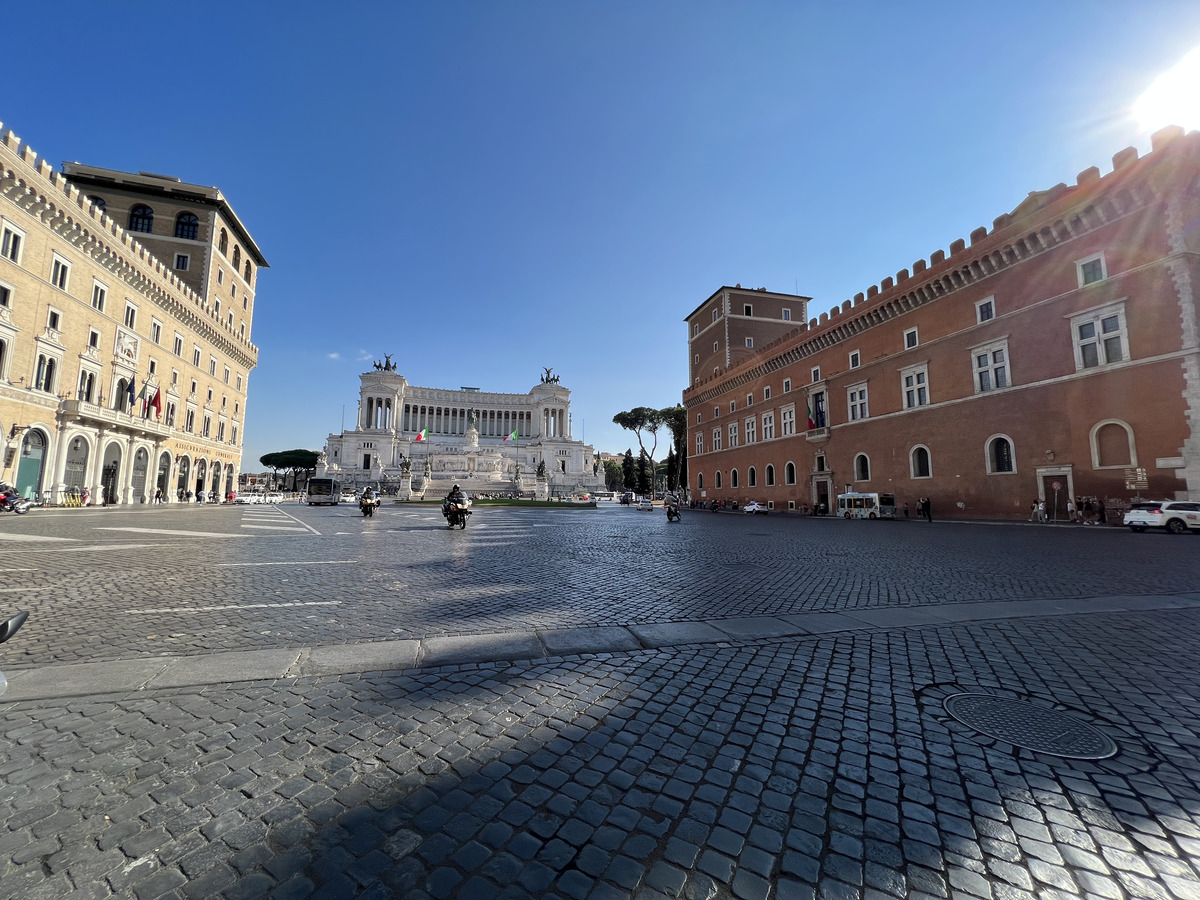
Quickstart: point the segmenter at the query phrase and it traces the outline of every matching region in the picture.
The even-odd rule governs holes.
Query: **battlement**
[[[971,231],[968,241],[960,238],[950,242],[948,250],[938,249],[904,269],[809,320],[807,326],[771,343],[736,365],[687,386],[685,398],[734,376],[738,382],[767,367],[776,368],[776,357],[786,362],[799,359],[875,324],[939,298],[1089,232],[1155,200],[1155,187],[1136,183],[1132,176],[1155,163],[1181,139],[1200,143],[1200,132],[1185,133],[1179,126],[1168,126],[1151,135],[1151,152],[1140,157],[1135,147],[1127,147],[1112,156],[1112,170],[1105,176],[1094,166],[1080,172],[1072,186],[1060,183],[1044,191],[1033,191],[1011,212],[995,217],[991,229],[982,226]]]
[[[216,317],[214,309],[178,277],[176,273],[95,204],[51,164],[0,122],[0,146],[11,152],[15,164],[10,169],[0,152],[0,190],[28,211],[38,208],[38,214],[56,231],[67,237],[73,245],[180,317],[209,332],[213,338],[229,342],[250,368],[256,363],[258,348]],[[22,162],[28,171],[17,168]]]

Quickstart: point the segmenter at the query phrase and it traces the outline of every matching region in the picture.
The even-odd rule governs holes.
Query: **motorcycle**
[[[14,486],[6,484],[0,484],[0,512],[14,512],[19,515],[27,513],[33,504],[31,500],[19,496]]]
[[[453,502],[449,500],[443,503],[443,514],[447,520],[448,527],[453,529],[456,525],[461,529],[465,529],[467,522],[467,517],[471,516],[470,504],[469,500],[464,500]]]
[[[28,611],[19,611],[18,613],[0,625],[0,643],[4,643],[14,636],[27,619],[29,614]],[[0,694],[3,694],[7,688],[7,678],[0,672]]]
[[[673,496],[669,495],[664,502],[664,507],[667,516],[668,522],[681,520],[680,507],[678,499]]]
[[[360,503],[360,509],[364,517],[372,517],[380,501],[376,498],[370,498],[364,497]]]

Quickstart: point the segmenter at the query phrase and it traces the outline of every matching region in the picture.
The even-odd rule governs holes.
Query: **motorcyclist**
[[[370,487],[366,487],[363,491],[360,500],[361,503],[375,503],[374,491]]]
[[[447,496],[445,500],[445,504],[448,505],[452,503],[457,504],[465,504],[466,499],[458,484],[454,484]]]

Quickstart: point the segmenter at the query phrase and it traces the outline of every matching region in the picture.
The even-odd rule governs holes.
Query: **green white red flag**
[[[419,442],[427,440],[427,428],[424,428],[415,436],[414,441]]]
[[[515,441],[517,437],[517,430],[514,430],[510,435],[506,436],[502,442]]]

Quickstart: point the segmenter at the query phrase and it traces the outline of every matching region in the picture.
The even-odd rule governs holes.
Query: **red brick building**
[[[1011,212],[932,255],[817,318],[807,319],[807,297],[723,286],[687,317],[691,384],[682,397],[689,414],[689,486],[695,498],[766,502],[776,510],[835,503],[845,489],[894,493],[900,506],[929,496],[935,516],[1023,518],[1038,499],[1063,518],[1068,497],[1094,498],[1117,510],[1135,496],[1200,500],[1200,339],[1196,302],[1200,285],[1200,133],[1167,128],[1153,136],[1151,153],[1140,159],[1134,147],[1117,153],[1107,176],[1091,167],[1074,183],[1032,193]]]

